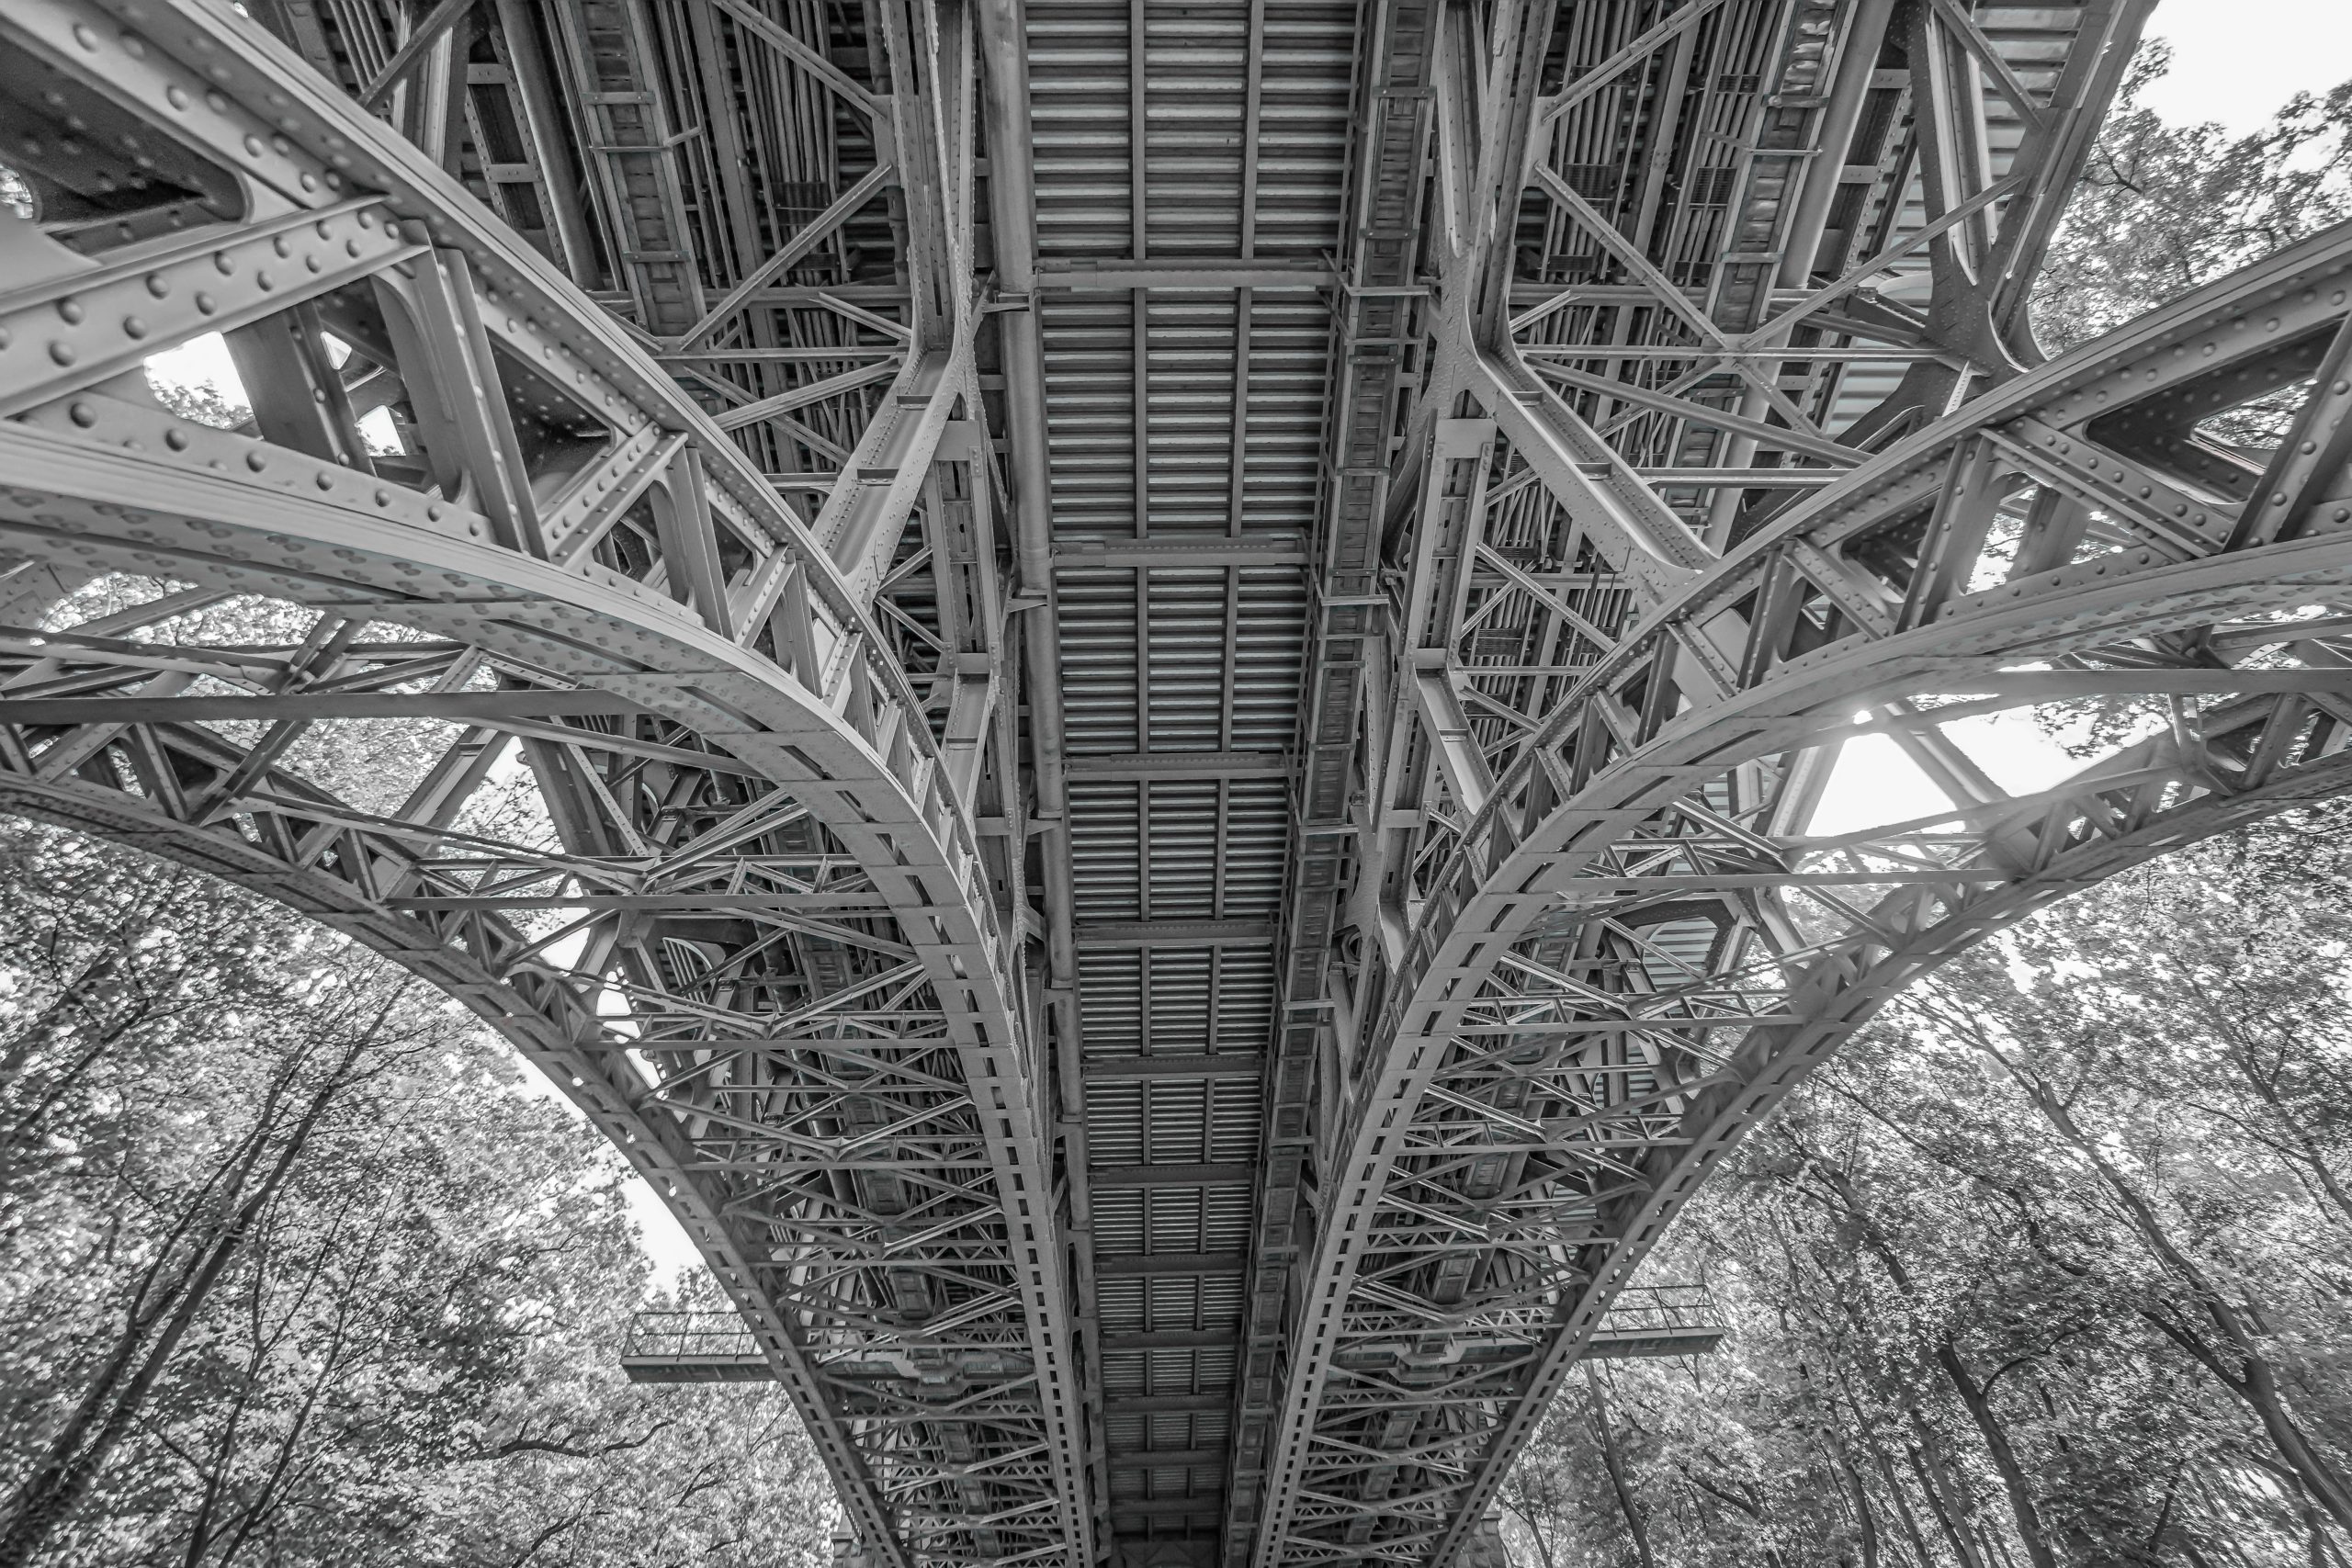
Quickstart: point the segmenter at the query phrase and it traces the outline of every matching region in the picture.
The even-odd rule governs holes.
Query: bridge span
[[[1953,950],[2133,861],[2345,785],[2352,712],[2352,232],[2327,232],[2047,363],[2026,316],[2037,268],[2147,14],[2132,0],[10,0],[0,31],[0,802],[199,866],[300,908],[434,981],[513,1039],[666,1199],[742,1319],[725,1343],[633,1347],[634,1365],[775,1377],[807,1420],[869,1568],[1271,1568],[1463,1562],[1495,1551],[1487,1513],[1519,1443],[1578,1358],[1690,1344],[1635,1270],[1718,1156],[1884,998]],[[2103,716],[2073,778],[2021,794],[1982,754],[1985,716],[2064,699]],[[1813,830],[1842,745],[1885,737],[1937,794],[1859,831]],[[143,363],[219,333],[251,412],[159,400]]]

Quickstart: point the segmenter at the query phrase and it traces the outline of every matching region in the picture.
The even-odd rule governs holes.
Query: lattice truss
[[[1274,1382],[1258,1454],[1238,1448],[1227,1562],[1448,1563],[1468,1551],[1514,1453],[1662,1228],[1725,1148],[1884,998],[1951,951],[2118,867],[2346,784],[2352,709],[2352,231],[2328,232],[2047,365],[2024,316],[2034,269],[2145,9],[1697,1],[1679,6],[1376,6],[1359,68],[1351,299],[1339,353],[1302,799],[1328,872],[1294,900],[1281,1050],[1309,1125],[1270,1131],[1267,1162],[1290,1175],[1282,1235],[1262,1224],[1258,1280],[1285,1270],[1283,1297],[1254,1321]],[[1861,832],[1809,831],[1842,743],[1887,737],[1949,805]],[[2090,709],[2080,771],[2032,794],[1996,782],[1971,721],[2064,699]]]
[[[18,0],[0,24],[0,798],[265,889],[425,974],[513,1036],[669,1199],[809,1425],[876,1563],[1451,1562],[1465,1552],[1516,1446],[1578,1354],[1675,1330],[1633,1270],[1714,1157],[1883,997],[1955,947],[2132,860],[2344,784],[2352,237],[2329,233],[2047,366],[2023,314],[2038,260],[2143,20],[2139,0],[2005,8],[1949,0],[1365,0],[800,3],[797,0]],[[2061,698],[2097,706],[2095,755],[2055,788],[2006,791],[1971,752],[1973,720]],[[1832,837],[1810,829],[1841,744],[1869,735],[1900,746],[1949,804],[1930,816]],[[141,362],[220,332],[254,406],[241,429],[161,405]]]
[[[1041,1072],[1027,1047],[1019,922],[1027,908],[1001,491],[976,361],[974,38],[962,8],[703,0],[455,1],[411,9],[373,0],[24,0],[0,15],[0,152],[19,209],[0,218],[0,790],[9,805],[204,866],[305,908],[443,986],[514,1038],[669,1200],[809,1424],[871,1562],[949,1564],[1091,1560]],[[253,403],[239,429],[183,418],[157,401],[141,361],[219,332]]]

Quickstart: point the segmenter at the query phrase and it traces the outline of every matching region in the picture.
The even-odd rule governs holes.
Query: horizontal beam
[[[1582,1359],[1600,1360],[1703,1355],[1716,1348],[1728,1331],[1722,1325],[1613,1330],[1604,1327],[1592,1335],[1582,1353]]]
[[[774,1369],[763,1356],[682,1357],[623,1355],[621,1366],[630,1382],[644,1384],[667,1384],[773,1382],[776,1379]]]
[[[1146,1414],[1228,1410],[1233,1403],[1230,1391],[1196,1392],[1137,1394],[1123,1394],[1116,1396],[1116,1407],[1120,1412]]]
[[[1770,347],[1734,350],[1699,344],[1639,344],[1529,343],[1521,345],[1523,357],[1577,361],[1600,360],[1688,361],[1702,359],[1729,361],[1851,363],[1856,362],[1905,364],[1951,358],[1951,355],[1931,350],[1857,345],[1836,347]]]
[[[1102,1336],[1102,1348],[1105,1352],[1136,1351],[1157,1349],[1220,1348],[1234,1345],[1241,1330],[1238,1323],[1221,1328],[1195,1329],[1169,1329],[1107,1333]]]
[[[1167,752],[1074,755],[1066,759],[1066,773],[1074,779],[1114,781],[1142,781],[1243,777],[1288,778],[1294,770],[1289,753],[1267,751],[1218,751],[1215,752]]]
[[[1305,536],[1286,532],[1261,536],[1190,536],[1153,539],[1064,542],[1054,549],[1055,564],[1063,568],[1259,567],[1303,567],[1312,563]]]
[[[1635,469],[1637,476],[1657,487],[1688,486],[1803,489],[1827,485],[1843,477],[1845,469],[1783,468],[1643,468]]]
[[[1224,1508],[1224,1498],[1221,1490],[1185,1499],[1112,1499],[1108,1506],[1113,1517],[1159,1517],[1221,1515]]]
[[[1130,1278],[1243,1273],[1248,1260],[1243,1252],[1220,1253],[1175,1253],[1097,1256],[1096,1271],[1101,1278]],[[1225,1408],[1230,1402],[1228,1397],[1216,1405],[1201,1408]],[[1122,1407],[1132,1407],[1132,1402],[1122,1399]]]
[[[1214,1055],[1181,1055],[1085,1059],[1080,1064],[1082,1081],[1102,1081],[1160,1078],[1259,1078],[1266,1058],[1256,1053],[1232,1053]]]
[[[2342,692],[2352,689],[2352,669],[2286,669],[2236,670],[2149,668],[2115,671],[2048,671],[1928,673],[1894,683],[1906,693],[1933,692],[1958,694],[1994,694],[2010,697],[2052,700],[2089,695],[2195,694],[2226,695],[2293,692]],[[1867,726],[1857,733],[1871,733]]]
[[[1559,897],[1593,892],[1617,896],[1670,892],[1679,894],[1764,890],[1782,887],[1967,883],[1998,884],[2015,879],[2018,874],[2014,868],[1972,867],[1935,870],[1911,868],[1879,871],[1664,874],[1654,877],[1577,877],[1554,889]]]
[[[1145,1469],[1182,1465],[1222,1464],[1227,1455],[1223,1448],[1193,1448],[1111,1453],[1107,1461],[1112,1469]]]
[[[500,692],[419,693],[300,693],[278,695],[215,695],[162,698],[0,698],[0,722],[33,725],[161,724],[236,720],[286,721],[309,719],[427,717],[491,725],[503,718],[642,714],[650,711],[644,704],[614,694],[594,691],[534,689]]]
[[[1259,1168],[1252,1163],[1222,1163],[1161,1164],[1089,1168],[1089,1186],[1095,1191],[1165,1187],[1189,1187],[1213,1184],[1253,1182]]]
[[[887,901],[880,894],[702,894],[585,896],[574,897],[418,896],[389,897],[382,901],[389,908],[411,910],[482,910],[505,912],[540,910],[621,910],[681,913],[775,910],[797,913],[887,912]]]
[[[804,347],[761,348],[726,347],[661,353],[652,356],[658,363],[688,365],[747,363],[825,364],[898,357],[903,354],[903,348],[893,344]]]
[[[1075,934],[1078,947],[1084,949],[1270,945],[1274,938],[1272,921],[1211,921],[1097,922],[1080,927]]]
[[[1035,285],[1040,290],[1159,288],[1207,290],[1258,289],[1313,289],[1337,287],[1336,275],[1327,266],[1242,262],[1137,262],[1114,259],[1107,262],[1040,263]]]

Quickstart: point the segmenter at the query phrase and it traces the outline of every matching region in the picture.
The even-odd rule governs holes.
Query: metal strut
[[[1577,1359],[1697,1351],[1723,1332],[1704,1301],[1637,1270],[1711,1166],[1860,1019],[1923,969],[2052,898],[2163,850],[2344,786],[2352,716],[2352,230],[2322,234],[2047,364],[2026,310],[2037,266],[2139,33],[2143,0],[2012,7],[1947,0],[888,0],[849,9],[765,0],[310,5],[295,0],[22,0],[0,17],[0,152],[21,191],[0,231],[0,803],[193,863],[308,910],[440,985],[517,1043],[665,1197],[734,1309],[646,1323],[624,1361],[641,1379],[779,1380],[830,1466],[866,1564],[1265,1568],[1486,1561],[1496,1485]],[[2114,705],[2141,726],[2053,788],[2006,790],[1968,721],[2059,698]],[[1877,824],[1815,826],[1844,743],[1894,744],[1934,790]],[[159,399],[147,361],[220,333],[250,415]]]

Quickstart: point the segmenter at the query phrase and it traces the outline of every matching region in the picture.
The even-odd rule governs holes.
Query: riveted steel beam
[[[1084,1463],[1062,1248],[1017,1235],[1056,1222],[1026,1207],[1052,1186],[1027,1005],[980,816],[1006,817],[989,735],[1012,723],[988,679],[936,741],[910,649],[990,662],[1002,619],[987,505],[997,478],[973,372],[970,121],[970,53],[961,17],[899,6],[857,67],[888,77],[891,155],[849,151],[790,241],[795,193],[761,213],[735,163],[688,161],[639,7],[592,0],[554,6],[544,28],[509,5],[450,8],[441,36],[402,58],[360,13],[304,14],[291,52],[251,20],[198,4],[139,8],[40,0],[0,21],[10,48],[53,92],[25,104],[174,149],[128,186],[61,137],[28,172],[34,219],[0,217],[11,262],[0,459],[0,549],[41,570],[11,574],[9,617],[57,631],[0,645],[0,784],[14,805],[168,852],[287,897],[444,985],[514,1037],[676,1208],[812,1430],[871,1563],[913,1563],[944,1508],[989,1556],[1085,1561]],[[888,1387],[822,1366],[807,1347],[933,1338],[953,1330],[1018,1347],[1024,1393],[899,1422]],[[254,423],[222,431],[159,407],[136,372],[145,356],[223,328],[253,392]],[[502,751],[519,744],[559,852],[463,830]],[[913,470],[880,491],[853,464],[813,532],[765,476],[824,447]],[[857,247],[898,243],[863,199],[918,165],[895,199],[922,288],[904,307],[844,271]],[[564,185],[548,119],[561,94],[581,118],[592,204],[534,228],[518,190]],[[401,771],[349,778],[303,747],[317,725],[360,720],[401,728]],[[752,357],[697,374],[701,403],[648,354],[689,333],[716,351],[841,343],[853,363]],[[717,83],[691,135],[745,149],[798,122]],[[877,337],[929,373],[921,411],[876,419],[862,349]],[[277,603],[298,628],[286,645],[241,646],[203,616],[229,601]],[[171,586],[144,620],[77,612],[76,592],[159,578]],[[502,93],[531,140],[514,162],[478,111]],[[742,19],[719,8],[681,34],[715,51]],[[904,558],[913,550],[951,593],[910,596]],[[126,190],[96,223],[83,208],[99,178]],[[356,96],[390,83],[393,126],[365,113]],[[239,694],[182,696],[200,674]]]
[[[2144,6],[2089,6],[1988,30],[1955,9],[1793,0],[1740,17],[1702,1],[1644,16],[1509,6],[1430,28],[1410,87],[1380,75],[1429,22],[1410,5],[1374,6],[1357,98],[1354,199],[1434,220],[1403,248],[1437,287],[1411,341],[1431,371],[1398,406],[1335,409],[1328,430],[1338,479],[1314,555],[1334,560],[1351,479],[1375,486],[1396,579],[1359,595],[1388,615],[1375,637],[1319,633],[1341,701],[1302,720],[1338,757],[1329,817],[1299,812],[1291,927],[1333,952],[1317,854],[1359,841],[1345,941],[1384,960],[1378,1014],[1345,969],[1293,989],[1298,1054],[1365,1082],[1339,1122],[1288,1134],[1318,1174],[1321,1213],[1362,1217],[1258,1263],[1285,1385],[1238,1403],[1243,1438],[1224,1540],[1227,1562],[1448,1562],[1469,1542],[1527,1426],[1704,1157],[1706,1115],[1762,1113],[1785,1081],[1749,1064],[1792,1036],[1825,1050],[1884,989],[1819,1013],[1785,965],[1826,978],[1849,942],[1881,942],[1898,975],[1913,934],[1936,953],[2069,887],[2175,808],[2190,773],[2210,780],[2209,822],[2243,767],[2277,785],[2291,755],[2329,788],[2340,705],[2324,636],[2278,680],[2221,669],[2196,632],[1981,644],[1949,666],[1926,658],[1867,691],[1857,661],[1838,697],[1792,673],[1852,637],[1876,644],[2017,598],[2085,592],[2103,575],[2187,570],[2228,546],[2211,480],[2176,497],[2189,393],[2167,414],[2163,374],[2090,441],[2081,416],[2052,443],[1996,389],[2034,361],[2018,313],[2050,207],[2105,103]],[[1948,728],[1969,714],[2125,687],[2196,718],[2176,758],[2121,756],[2045,799],[2005,796]],[[1951,802],[1955,816],[1798,846],[1839,743],[1880,720]],[[1753,142],[1738,157],[1675,130],[1698,93],[1753,95]],[[2281,386],[2322,359],[2340,302],[2277,328],[2296,340],[2233,381]],[[1925,558],[1896,582],[1860,560],[1903,507],[1927,514]],[[1867,492],[1870,519],[1838,532],[1774,522]],[[1510,85],[1566,45],[1566,90],[1539,104]],[[1873,454],[1929,425],[1937,434],[1890,491]],[[1402,1343],[1454,1369],[1420,1390],[1385,1371]],[[1698,249],[1668,239],[1693,195],[1724,210]],[[1777,678],[1812,717],[1763,710]],[[2233,566],[2233,592],[2264,599],[2261,570]],[[2121,339],[2079,374],[2140,361]],[[2035,542],[2012,567],[1994,554],[2022,529]],[[1422,1462],[1434,1433],[1450,1433],[1443,1473]],[[1408,129],[1397,99],[1429,107],[1429,130]],[[1269,1186],[1261,1216],[1293,1213]]]
[[[741,0],[448,0],[400,28],[364,7],[258,6],[265,26],[198,0],[25,0],[3,18],[32,220],[0,214],[0,796],[285,897],[433,978],[519,1043],[679,1212],[832,1469],[866,1563],[1452,1562],[1477,1539],[1498,1477],[1573,1359],[1704,1339],[1706,1323],[1611,1326],[1625,1278],[1715,1156],[1895,986],[2001,922],[2167,845],[2341,785],[2352,712],[2342,378],[2352,240],[2328,235],[2051,367],[2025,321],[2031,276],[2147,8],[2138,0],[1984,13],[1884,0],[1464,7],[1374,0],[1350,13],[1255,0],[1171,34],[1142,3],[894,0],[820,28]],[[1961,720],[2057,699],[2149,705],[2165,724],[2048,791],[2008,795],[1972,755]],[[1941,794],[1900,822],[1808,832],[1842,744],[1885,735]],[[159,404],[143,362],[223,331],[253,414],[224,429]],[[2277,453],[2214,448],[2199,422],[2256,393],[2301,400]],[[482,815],[511,756],[526,764],[532,832]],[[336,741],[364,724],[397,760],[363,777]],[[1170,1197],[1250,1190],[1248,1222]]]

